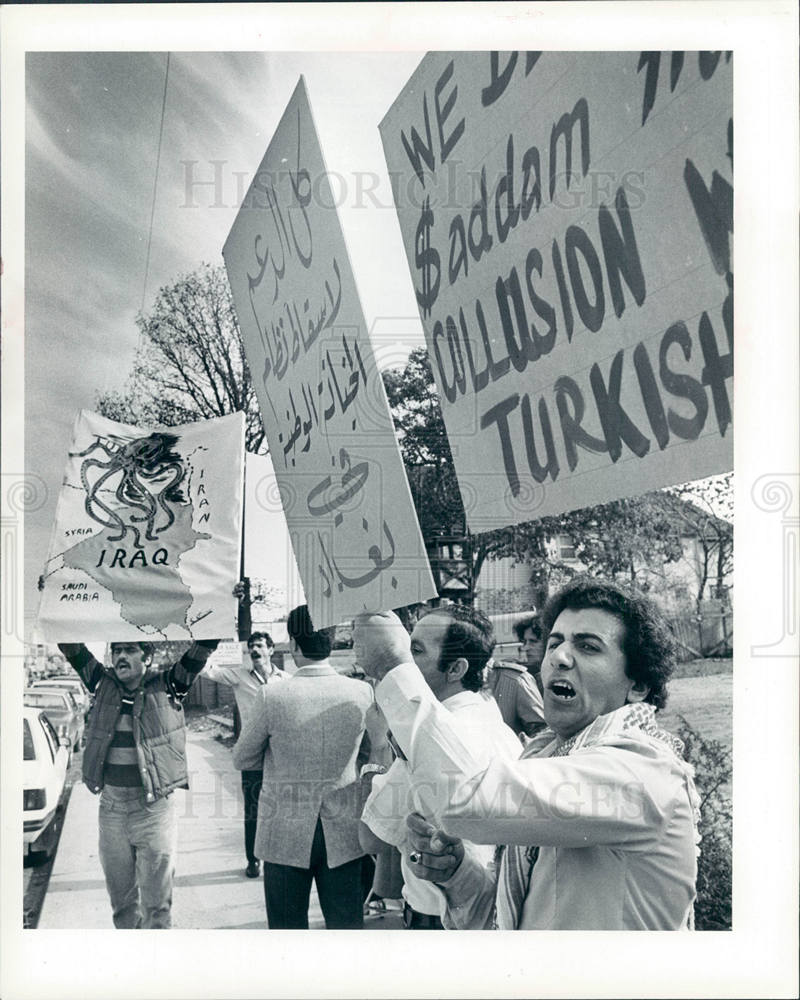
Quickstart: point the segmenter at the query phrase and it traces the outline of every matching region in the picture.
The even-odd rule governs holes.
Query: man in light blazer
[[[327,631],[314,632],[306,604],[291,611],[286,624],[297,672],[282,684],[263,687],[232,753],[235,767],[263,752],[263,782],[259,800],[255,855],[264,861],[264,881],[268,926],[272,929],[307,929],[311,883],[314,879],[327,929],[355,929],[363,927],[363,903],[360,872],[363,851],[359,843],[360,792],[355,763],[365,730],[365,716],[374,696],[368,683],[340,676],[328,661],[332,642]]]

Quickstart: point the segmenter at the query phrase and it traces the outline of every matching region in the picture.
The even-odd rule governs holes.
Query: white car
[[[80,749],[85,727],[82,711],[71,694],[67,689],[39,687],[34,689],[24,689],[23,694],[23,705],[41,709],[47,714],[49,720],[53,725],[59,737],[68,736],[70,740],[70,745],[75,751]]]
[[[50,855],[55,845],[53,821],[64,791],[70,756],[69,737],[60,739],[43,710],[26,706],[23,710],[23,786],[24,792],[23,841],[26,849],[32,854]]]
[[[81,680],[77,676],[73,677],[52,677],[35,681],[29,687],[33,689],[40,688],[55,688],[67,690],[71,693],[80,707],[85,720],[91,706],[91,696]]]

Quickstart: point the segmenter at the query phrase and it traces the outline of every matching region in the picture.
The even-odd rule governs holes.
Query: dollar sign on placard
[[[415,289],[416,297],[424,316],[429,316],[431,312],[431,307],[437,298],[441,277],[440,258],[438,251],[430,246],[430,233],[434,220],[434,214],[430,206],[429,196],[424,202],[415,240],[416,249],[415,260],[417,269],[422,272],[422,291]],[[435,270],[435,277],[431,274]]]

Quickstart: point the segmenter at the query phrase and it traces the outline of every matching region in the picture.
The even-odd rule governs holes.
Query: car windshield
[[[25,701],[29,704],[45,708],[64,709],[65,705],[63,696],[59,694],[50,694],[38,691],[25,693]]]
[[[72,692],[68,690],[58,690],[56,693],[59,698],[63,697],[67,702],[70,708],[75,709],[77,708],[77,703],[74,697]]]
[[[23,719],[23,760],[35,760],[36,758],[32,735],[29,724],[28,719]]]

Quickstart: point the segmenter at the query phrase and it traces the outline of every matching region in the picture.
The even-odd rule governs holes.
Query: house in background
[[[645,557],[636,559],[633,567],[636,585],[646,591],[660,606],[670,620],[684,657],[731,655],[732,637],[733,525],[683,498],[666,492],[662,496],[667,509],[674,517],[675,529],[680,539],[681,557],[671,561],[649,560]],[[475,606],[491,614],[514,612],[535,607],[537,590],[535,583],[537,568],[531,563],[514,563],[511,557],[486,559],[475,586]],[[580,547],[569,534],[561,533],[548,539],[546,547],[551,591],[571,577],[590,569],[580,558]],[[603,543],[603,525],[598,522],[594,542]]]

